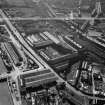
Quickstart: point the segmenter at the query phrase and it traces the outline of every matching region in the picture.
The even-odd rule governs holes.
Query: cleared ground
[[[9,5],[14,5],[21,6],[25,6],[25,4],[24,0],[6,0]]]
[[[12,99],[9,92],[8,86],[6,82],[2,83],[0,83],[0,105],[13,105]]]
[[[19,14],[19,17],[27,18],[32,17],[49,17],[49,14],[47,9],[49,8],[45,8],[47,7],[42,3],[44,2],[36,3],[31,0],[5,0],[1,3],[2,5],[3,10],[5,8],[13,9],[11,11],[13,12],[10,12],[14,15],[15,14],[14,18],[15,17],[18,17]]]

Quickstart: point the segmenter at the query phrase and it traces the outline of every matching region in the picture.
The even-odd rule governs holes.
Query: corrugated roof
[[[0,74],[1,74],[5,72],[7,72],[7,70],[1,57],[0,58]]]

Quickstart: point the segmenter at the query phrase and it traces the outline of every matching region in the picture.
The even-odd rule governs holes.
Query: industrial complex
[[[0,105],[105,105],[105,9],[105,0],[0,0]]]

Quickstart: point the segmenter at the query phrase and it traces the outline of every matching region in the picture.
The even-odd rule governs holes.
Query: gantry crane
[[[83,25],[82,24],[81,30],[86,31],[87,29],[90,25],[94,25],[95,21],[96,20],[97,20],[102,12],[101,5],[101,4],[100,0],[97,0],[95,6],[95,7],[92,12],[91,15],[90,19],[91,17],[92,19],[93,20],[87,19],[86,20]]]

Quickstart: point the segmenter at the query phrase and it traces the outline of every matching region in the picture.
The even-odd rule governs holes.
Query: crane
[[[81,30],[86,31],[87,29],[90,25],[94,25],[95,24],[95,20],[97,20],[102,12],[101,5],[101,4],[100,0],[97,0],[95,6],[95,7],[92,12],[91,15],[92,20],[90,22],[90,19],[87,19],[81,27]]]

